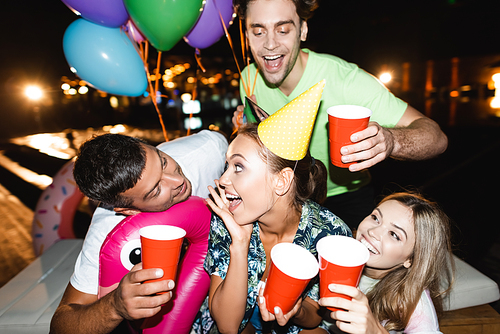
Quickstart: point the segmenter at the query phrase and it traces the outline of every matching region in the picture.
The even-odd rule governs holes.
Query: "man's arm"
[[[61,301],[52,319],[50,327],[50,333],[109,333],[124,320],[136,320],[153,316],[160,311],[162,305],[171,300],[172,292],[155,295],[160,292],[173,290],[174,282],[170,280],[141,284],[145,281],[161,277],[164,273],[158,269],[140,270],[142,264],[138,264],[124,277],[116,289],[99,300],[96,295],[83,293],[74,288],[71,284],[68,284]]]
[[[447,137],[442,131],[437,123],[428,118],[412,107],[409,104],[403,115],[394,128],[387,128],[381,127],[377,122],[370,122],[368,128],[352,135],[351,140],[356,144],[345,146],[341,149],[342,156],[342,161],[345,163],[356,161],[361,161],[359,163],[351,165],[348,169],[352,172],[368,168],[384,160],[390,156],[396,159],[405,160],[422,160],[432,158],[442,153],[446,150],[448,143]]]
[[[114,310],[112,306],[113,292],[98,300],[96,295],[87,294],[77,290],[70,284],[68,284],[60,304],[55,312],[51,322],[50,333],[59,333],[76,332],[108,333],[118,326],[123,319]]]
[[[390,157],[403,160],[422,160],[435,157],[442,153],[446,150],[448,143],[447,137],[442,131],[436,122],[426,117],[411,106],[408,106],[405,112],[395,128],[388,130],[394,135],[394,148]]]

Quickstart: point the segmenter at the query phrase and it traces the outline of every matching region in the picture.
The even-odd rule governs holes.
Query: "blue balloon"
[[[130,40],[125,32],[118,28],[110,28],[93,23],[82,18],[71,23],[65,31],[63,39],[63,48],[66,59],[72,71],[95,88],[115,95],[136,96],[142,95],[146,89],[148,84],[145,66],[134,45]]]

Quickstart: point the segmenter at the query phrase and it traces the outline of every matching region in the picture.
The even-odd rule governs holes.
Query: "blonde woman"
[[[329,314],[339,329],[348,333],[385,333],[397,331],[408,333],[440,333],[437,315],[442,311],[442,297],[450,290],[454,267],[450,242],[449,219],[436,204],[425,199],[419,195],[410,193],[395,193],[383,199],[373,212],[360,223],[355,237],[370,250],[370,257],[365,267],[359,289],[342,285],[330,285],[329,289],[334,292],[345,294],[352,297],[352,301],[341,298],[321,298],[319,305],[341,308],[347,311],[334,311]]]

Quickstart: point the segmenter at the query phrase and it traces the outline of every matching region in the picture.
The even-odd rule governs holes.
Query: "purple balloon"
[[[234,10],[232,0],[207,0],[205,4],[204,8],[200,17],[189,33],[185,35],[184,40],[192,47],[201,49],[209,47],[218,41],[224,34],[224,28],[221,21],[221,15],[227,29],[233,16]]]
[[[62,0],[62,2],[77,14],[79,14],[84,18],[97,24],[108,27],[118,27],[126,23],[129,17],[129,15],[124,5],[123,0]]]

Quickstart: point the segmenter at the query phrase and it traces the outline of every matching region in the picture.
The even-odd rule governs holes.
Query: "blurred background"
[[[319,52],[331,53],[356,64],[374,75],[383,79],[389,89],[444,126],[456,126],[496,122],[500,100],[495,99],[495,73],[500,72],[500,29],[498,23],[500,4],[490,1],[474,0],[385,1],[377,2],[361,0],[349,1],[323,0],[309,24],[309,36],[303,46]],[[63,52],[63,35],[68,26],[79,18],[61,1],[40,2],[27,0],[2,4],[1,21],[3,36],[0,69],[0,136],[6,137],[71,128],[99,127],[105,124],[125,123],[137,126],[152,128],[159,126],[158,117],[150,98],[146,96],[125,97],[96,90],[71,72]],[[157,100],[168,129],[186,129],[187,105],[196,87],[195,109],[200,110],[191,121],[191,128],[206,127],[212,123],[227,129],[231,113],[239,103],[238,70],[227,39],[223,36],[217,43],[199,51],[201,64],[206,71],[201,72],[195,57],[195,49],[182,40],[162,55],[159,77],[162,97]],[[229,28],[237,60],[243,66],[240,44],[238,18]],[[31,85],[38,87],[42,95],[36,101],[27,97],[24,90]],[[156,69],[157,53],[151,45],[148,60],[151,74]]]
[[[496,212],[500,182],[498,167],[500,148],[500,2],[480,0],[435,0],[413,1],[323,0],[309,24],[309,36],[303,46],[318,52],[330,53],[358,65],[381,80],[396,95],[439,123],[450,139],[448,150],[437,159],[419,162],[385,161],[371,169],[374,185],[380,194],[402,189],[417,189],[440,203],[453,220],[453,236],[456,254],[500,283],[500,229]],[[60,168],[73,157],[82,141],[99,132],[119,132],[144,138],[153,144],[164,141],[164,136],[157,112],[161,113],[169,139],[208,128],[218,129],[228,134],[232,132],[231,118],[236,106],[240,104],[238,63],[243,66],[238,18],[228,28],[230,38],[233,42],[234,54],[226,37],[199,51],[182,39],[162,55],[157,73],[158,52],[151,46],[146,60],[152,85],[158,84],[156,107],[148,93],[133,97],[114,94],[95,88],[72,72],[63,51],[63,36],[66,29],[79,18],[61,1],[25,1],[2,2],[0,13],[2,40],[0,59],[0,180],[2,198],[15,198],[23,209],[17,220],[23,223],[22,228],[8,226],[8,211],[0,211],[0,229],[29,231],[38,198]],[[11,254],[0,258],[0,264],[7,272],[0,282],[0,287],[34,258],[29,232],[4,234],[0,241],[1,253],[9,254],[7,249],[15,249],[17,260]],[[82,209],[75,219],[83,237],[90,215]],[[20,246],[16,238],[24,238],[24,246]]]

